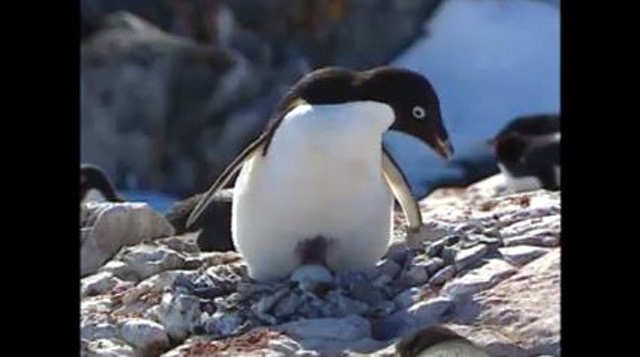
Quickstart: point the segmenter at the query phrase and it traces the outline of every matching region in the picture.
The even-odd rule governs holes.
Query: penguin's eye
[[[423,119],[425,116],[425,111],[423,107],[419,106],[414,106],[412,110],[412,112],[413,116],[417,119]]]

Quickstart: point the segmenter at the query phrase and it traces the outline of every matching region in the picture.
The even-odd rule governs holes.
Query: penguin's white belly
[[[326,265],[334,271],[366,269],[372,267],[385,252],[391,237],[393,198],[382,176],[381,161],[381,135],[388,125],[387,121],[362,123],[358,116],[340,117],[333,106],[300,109],[301,113],[282,122],[276,133],[266,156],[259,154],[246,162],[235,185],[233,205],[232,227],[234,243],[247,262],[250,276],[259,280],[287,276],[302,263],[299,248],[306,241],[320,237],[328,242],[325,254]]]
[[[498,164],[500,170],[505,177],[505,181],[508,187],[514,192],[521,192],[537,190],[542,188],[543,186],[542,182],[535,176],[523,176],[519,177],[513,176],[507,168],[503,164]],[[561,171],[559,166],[554,166],[554,173],[555,183],[560,186],[560,179]]]

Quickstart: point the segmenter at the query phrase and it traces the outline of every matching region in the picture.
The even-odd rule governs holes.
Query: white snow
[[[439,94],[443,117],[456,151],[456,158],[491,154],[483,142],[493,136],[503,125],[518,115],[546,112],[560,112],[560,25],[558,3],[529,0],[449,0],[441,6],[425,27],[426,35],[394,61],[394,65],[415,70],[427,76]],[[384,138],[395,158],[408,175],[415,194],[420,197],[428,191],[425,182],[444,176],[459,175],[460,171],[449,166],[433,152],[413,139],[391,134]]]

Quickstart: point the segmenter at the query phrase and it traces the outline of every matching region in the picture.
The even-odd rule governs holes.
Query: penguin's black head
[[[509,123],[497,134],[495,139],[499,139],[510,135],[533,136],[541,136],[556,133],[560,131],[560,117],[556,114],[540,114],[536,115],[523,116],[516,118]]]
[[[99,191],[108,201],[115,202],[121,202],[125,200],[121,196],[117,194],[113,185],[104,172],[97,166],[90,164],[81,164],[80,173],[80,200],[84,199],[88,191],[94,189]]]
[[[511,163],[515,163],[520,160],[520,159],[525,152],[528,144],[523,136],[516,134],[511,134],[504,137],[494,143],[494,147],[496,155],[499,161],[507,164]]]
[[[492,139],[487,142],[493,147],[499,160],[506,163],[514,162],[518,161],[526,149],[528,143],[535,141],[539,138],[558,133],[560,130],[560,117],[556,114],[538,114],[518,117],[510,122]]]
[[[357,72],[342,68],[329,67],[312,72],[300,80],[289,92],[287,100],[301,99],[310,104],[336,104],[357,101],[374,101],[389,105],[394,110],[395,120],[389,129],[402,132],[420,140],[429,146],[444,158],[450,158],[453,154],[453,148],[449,140],[448,134],[442,122],[439,101],[435,91],[427,79],[423,76],[410,70],[387,67],[379,67],[367,71]]]

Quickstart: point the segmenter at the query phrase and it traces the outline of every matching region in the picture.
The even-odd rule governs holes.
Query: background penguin
[[[225,251],[234,250],[233,243],[231,237],[231,222],[232,190],[227,189],[219,192],[216,197],[193,225],[189,227],[186,225],[189,215],[193,209],[201,199],[204,194],[200,193],[180,201],[171,206],[165,217],[172,224],[176,230],[176,235],[179,235],[200,230],[197,240],[197,243],[201,251]]]
[[[92,164],[84,163],[80,166],[80,202],[93,201],[125,202],[125,199],[117,193],[112,183],[104,172],[99,167]]]
[[[419,331],[401,340],[396,346],[396,350],[400,357],[490,357],[490,355],[475,345],[469,340],[442,326],[434,325]]]
[[[240,171],[234,187],[232,219],[232,236],[236,249],[244,256],[251,278],[261,280],[286,276],[301,265],[321,262],[333,271],[369,269],[386,251],[392,232],[393,194],[402,206],[409,223],[409,230],[418,230],[422,224],[422,218],[405,177],[382,144],[382,134],[388,130],[397,130],[413,136],[429,146],[444,158],[449,158],[453,151],[441,118],[438,98],[430,83],[421,75],[408,70],[385,67],[359,72],[333,67],[312,71],[295,84],[280,103],[276,112],[259,137],[247,147],[223,172],[204,195],[191,214],[188,225],[195,222],[219,189],[223,187]]]
[[[549,190],[560,190],[560,115],[533,115],[516,118],[506,126],[489,142],[494,148],[498,163],[498,167],[505,177],[508,186],[511,190],[516,192],[534,190],[542,188]]]
[[[175,234],[179,235],[200,230],[196,242],[201,251],[222,251],[233,250],[230,227],[231,207],[231,196],[230,192],[223,191],[215,197],[217,198],[195,225],[189,229],[186,228],[186,221],[189,214],[200,198],[202,194],[195,195],[184,200],[175,203],[164,216],[175,228]],[[81,202],[93,201],[126,202],[125,198],[117,192],[113,184],[103,170],[94,164],[82,163],[80,169],[80,196]]]

